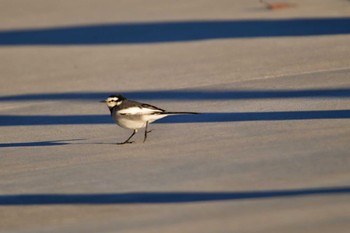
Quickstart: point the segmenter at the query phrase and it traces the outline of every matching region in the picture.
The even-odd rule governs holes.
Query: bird
[[[149,124],[155,121],[170,115],[195,114],[200,114],[196,112],[171,112],[146,103],[143,103],[132,100],[126,99],[123,95],[119,94],[114,94],[103,100],[99,102],[105,103],[110,111],[111,116],[117,125],[121,126],[120,127],[133,130],[132,134],[123,142],[117,142],[118,146],[119,145],[134,143],[134,141],[130,141],[133,136],[137,133],[140,128],[145,128],[144,135],[143,144],[147,138],[147,134],[153,130],[148,130]]]

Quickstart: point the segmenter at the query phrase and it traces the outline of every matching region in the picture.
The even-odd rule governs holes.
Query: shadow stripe
[[[203,100],[209,100],[254,99],[274,99],[305,98],[350,98],[350,87],[345,88],[323,89],[286,90],[188,90],[144,91],[133,91],[123,92],[123,95],[130,99],[147,100],[180,100],[184,101]],[[92,100],[97,101],[105,98],[111,94],[110,92],[73,92],[69,93],[43,93],[6,96],[0,96],[0,101],[28,101],[51,100]]]
[[[197,202],[222,201],[227,201],[251,199],[283,198],[292,197],[297,197],[317,195],[349,195],[350,191],[350,187],[333,187],[331,188],[299,189],[291,190],[276,190],[260,191],[238,192],[168,192],[130,193],[95,194],[31,194],[9,195],[0,195],[0,205],[42,205],[83,204],[171,204]]]
[[[130,44],[163,43],[189,41],[216,39],[250,38],[269,37],[300,36],[314,36],[327,35],[350,34],[350,18],[343,18],[310,18],[288,19],[273,19],[246,20],[186,21],[135,23],[88,25],[35,29],[27,29],[0,31],[0,46],[19,46],[42,45],[59,45],[63,46],[72,45],[89,45],[112,44]]]
[[[268,112],[254,112],[232,113],[228,112],[224,113],[203,113],[196,115],[176,115],[167,117],[156,122],[157,123],[167,124],[176,123],[198,123],[221,122],[257,121],[272,121],[295,120],[311,120],[334,119],[350,119],[350,110],[314,110],[310,111],[290,111]],[[104,115],[78,115],[56,116],[47,116],[43,115],[31,116],[7,115],[0,115],[0,126],[25,126],[48,125],[64,125],[103,124],[114,124],[111,118],[107,113]]]

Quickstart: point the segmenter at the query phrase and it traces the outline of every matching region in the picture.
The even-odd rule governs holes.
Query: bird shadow
[[[59,146],[72,144],[73,141],[80,141],[84,139],[72,139],[70,140],[61,140],[43,141],[24,142],[6,143],[0,143],[0,148],[21,147],[38,147],[55,146]]]
[[[0,206],[10,206],[43,205],[88,205],[127,204],[170,204],[193,203],[207,202],[224,201],[255,200],[277,198],[288,198],[310,196],[348,195],[350,192],[350,187],[347,186],[343,187],[334,187],[322,188],[302,189],[280,190],[244,191],[238,192],[142,192],[126,193],[80,194],[24,194],[0,195]]]

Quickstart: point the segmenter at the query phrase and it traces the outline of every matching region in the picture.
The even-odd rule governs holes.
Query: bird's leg
[[[149,123],[147,120],[144,134],[144,138],[143,142],[145,142],[147,138],[147,134],[151,132],[153,130],[148,130],[148,127]]]
[[[128,143],[132,143],[135,141],[130,141],[132,142],[128,141],[136,134],[137,130],[135,129],[131,135],[126,141],[119,143],[116,144],[121,145]]]

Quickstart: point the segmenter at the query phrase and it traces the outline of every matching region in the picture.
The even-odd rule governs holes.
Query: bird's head
[[[99,102],[106,103],[109,108],[112,108],[121,104],[125,99],[126,98],[121,95],[112,95],[110,96],[106,99]]]

